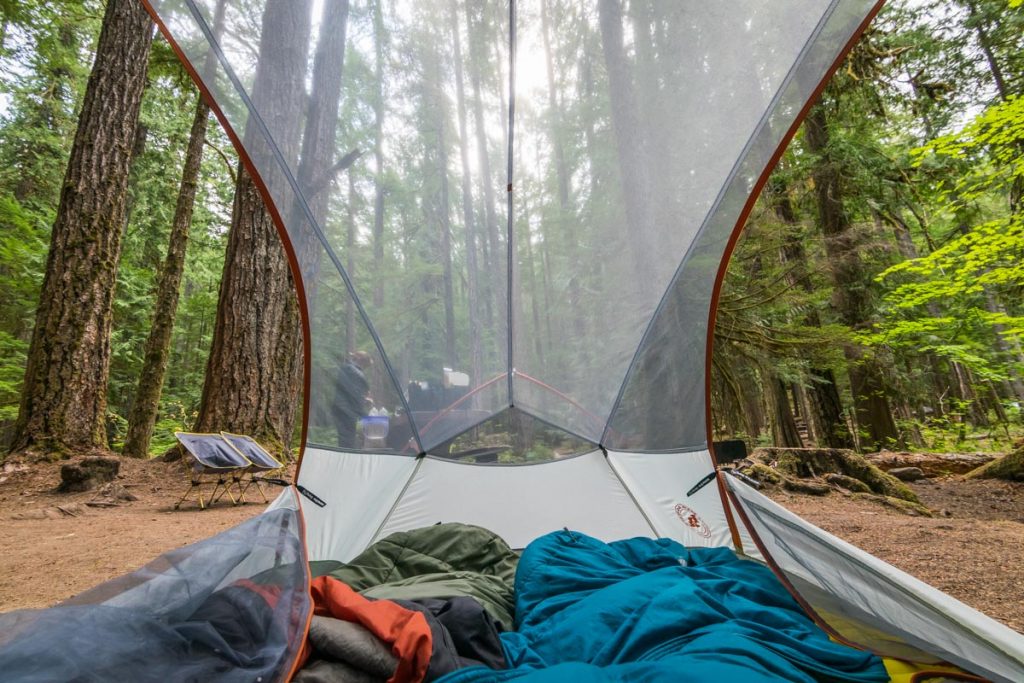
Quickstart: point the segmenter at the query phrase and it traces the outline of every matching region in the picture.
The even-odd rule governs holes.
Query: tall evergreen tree
[[[92,72],[88,83],[50,243],[50,248],[27,365],[22,400],[11,450],[34,448],[51,453],[62,453],[71,448],[106,448],[106,395],[110,357],[111,310],[125,214],[129,171],[153,31],[149,16],[138,0],[109,0],[105,14]]]

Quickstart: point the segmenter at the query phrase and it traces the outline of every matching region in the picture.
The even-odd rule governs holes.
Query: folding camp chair
[[[260,493],[264,503],[269,502],[262,485],[262,478],[280,475],[286,466],[277,460],[250,436],[221,432],[222,438],[250,462],[249,467],[244,471],[249,475],[248,479],[239,478],[237,482],[239,502],[244,502],[244,494],[254,484]]]
[[[189,487],[173,508],[179,509],[181,504],[195,491],[200,509],[204,509],[215,502],[226,493],[235,505],[239,502],[231,492],[232,485],[239,482],[242,475],[252,464],[248,459],[219,434],[211,434],[176,432],[175,434],[180,446],[188,457],[183,457],[182,461],[189,479]],[[208,502],[204,502],[203,486],[212,486],[207,495]]]

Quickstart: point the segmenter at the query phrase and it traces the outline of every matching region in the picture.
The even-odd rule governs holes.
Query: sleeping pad
[[[339,580],[368,598],[396,600],[416,600],[465,596],[476,599],[490,615],[507,629],[513,624],[513,586],[518,556],[499,536],[481,527],[455,523],[446,523],[389,535],[369,547],[349,563],[321,562],[310,563],[314,576],[327,575]]]
[[[636,538],[607,544],[575,531],[549,533],[531,543],[522,554],[515,579],[516,631],[501,634],[510,670],[496,671],[480,667],[462,669],[441,679],[446,683],[471,683],[509,680],[606,682],[611,681],[711,681],[715,683],[786,681],[851,681],[859,683],[881,683],[889,680],[880,658],[833,642],[807,616],[770,571],[759,563],[739,558],[729,548],[689,549],[669,539]]]

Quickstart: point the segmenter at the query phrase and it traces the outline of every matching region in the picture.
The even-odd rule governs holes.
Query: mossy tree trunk
[[[988,479],[993,478],[1020,482],[1024,482],[1024,443],[1020,443],[1016,450],[989,463],[971,471],[964,476],[968,478],[975,478]]]
[[[139,0],[109,0],[58,205],[28,358],[22,398],[11,451],[34,448],[57,455],[73,449],[107,448],[105,424],[109,367],[112,308],[126,206],[130,166],[154,25]]]
[[[831,368],[824,367],[812,368],[809,371],[814,381],[808,389],[808,395],[814,431],[822,445],[832,448],[854,448],[854,440],[847,423],[835,376]],[[782,257],[785,263],[791,267],[790,284],[801,288],[809,294],[813,293],[814,286],[807,270],[807,255],[803,244],[794,231],[799,221],[786,187],[774,187],[773,207],[777,216],[792,230],[782,248]],[[805,316],[806,324],[813,327],[821,327],[821,319],[818,311],[811,309]]]
[[[825,107],[820,101],[811,111],[804,124],[805,138],[809,150],[818,157],[812,173],[818,210],[818,223],[824,237],[833,283],[833,301],[841,322],[855,331],[871,324],[866,272],[859,254],[855,230],[844,203],[841,166],[830,148],[830,134]],[[866,435],[867,443],[861,445],[876,449],[891,446],[899,437],[889,404],[886,383],[878,365],[864,354],[862,348],[848,343],[843,351],[848,362],[849,374],[858,428]]]
[[[777,377],[771,377],[769,381],[770,403],[773,409],[772,430],[775,444],[782,447],[804,447],[796,424],[789,398],[786,384]]]

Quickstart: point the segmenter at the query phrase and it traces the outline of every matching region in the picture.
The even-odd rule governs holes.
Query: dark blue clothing
[[[366,398],[369,392],[369,384],[361,368],[354,362],[350,360],[343,365],[338,375],[335,391],[334,401],[335,413],[335,423],[338,439],[338,446],[342,448],[354,448],[356,444],[356,425],[359,419],[366,414]]]

